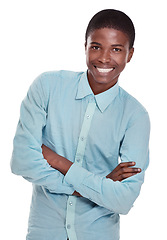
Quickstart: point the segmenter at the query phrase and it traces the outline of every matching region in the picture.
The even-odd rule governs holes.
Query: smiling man
[[[118,82],[119,76],[133,56],[134,48],[135,31],[132,21],[127,15],[120,11],[108,9],[99,12],[90,21],[86,31],[85,46],[86,60],[88,68],[86,72],[79,72],[59,71],[43,73],[31,85],[26,98],[22,101],[20,117],[14,141],[14,146],[11,164],[12,172],[22,176],[33,184],[33,192],[28,231],[27,240],[84,240],[116,240],[120,239],[119,229],[120,225],[119,215],[128,213],[139,194],[149,159],[149,151],[148,147],[150,127],[148,113],[140,103],[119,86]]]
[[[91,87],[94,93],[98,94],[105,91],[114,86],[117,82],[120,74],[124,69],[126,64],[131,60],[134,50],[130,45],[128,37],[122,32],[118,30],[110,28],[103,28],[93,31],[88,37],[86,43],[86,58],[88,69],[88,80]]]

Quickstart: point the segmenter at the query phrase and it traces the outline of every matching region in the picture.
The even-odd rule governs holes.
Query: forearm
[[[19,123],[13,145],[14,147],[11,160],[11,169],[14,174],[20,175],[24,178],[30,182],[34,183],[33,184],[42,186],[46,188],[51,192],[54,193],[63,194],[61,193],[68,194],[72,194],[74,190],[70,185],[63,183],[63,175],[54,169],[50,167],[44,159],[42,153],[41,149],[41,145],[32,137],[32,134],[28,132],[22,123],[22,125]]]
[[[144,181],[144,177],[145,171],[148,165],[149,159],[149,150],[148,146],[149,138],[149,121],[148,116],[145,112],[141,117],[135,115],[135,119],[131,119],[128,128],[125,133],[125,135],[120,147],[120,152],[119,152],[122,163],[121,168],[124,163],[131,160],[135,162],[137,167],[134,172],[130,172],[129,168],[125,176],[125,172],[121,170],[120,174],[115,176],[122,177],[116,181],[112,174],[107,175],[107,178],[103,177],[97,175],[92,173],[78,165],[74,163],[69,170],[64,179],[64,181],[71,185],[86,198],[90,199],[98,205],[106,208],[116,213],[123,214],[127,214],[140,192],[141,187]],[[130,173],[133,176],[128,177]],[[108,177],[112,178],[114,180],[108,179]],[[125,179],[122,182],[121,179]],[[118,172],[120,170],[117,168]]]
[[[72,165],[73,163],[67,159],[61,156],[54,152],[50,149],[44,145],[42,145],[43,154],[45,158],[52,168],[56,169],[57,170],[63,174],[65,176],[68,171]],[[135,168],[130,168],[136,164],[133,162],[129,162],[127,163],[122,163],[117,166],[111,173],[106,176],[106,178],[109,178],[113,180],[114,181],[121,181],[138,173],[142,170],[141,169]],[[75,191],[72,195],[81,196],[78,192]]]
[[[64,175],[66,175],[66,174],[71,166],[72,166],[73,163],[64,157],[61,156],[54,152],[50,149],[44,145],[42,145],[42,150],[44,158],[45,158],[51,167],[59,171],[60,172]],[[81,197],[81,196],[78,192],[74,191],[72,195],[78,196]]]
[[[113,181],[113,180],[98,176],[98,175],[94,174],[74,163],[69,170],[64,179],[65,182],[72,185],[83,197],[89,199],[93,202],[100,206],[110,210],[110,211],[121,214],[127,214],[129,211],[140,192],[140,189],[144,179],[144,172],[137,174],[131,178],[128,178],[122,182],[118,181]]]
[[[89,199],[94,202],[100,206],[104,207],[112,211],[125,214],[129,211],[140,191],[140,180],[135,180],[134,182],[130,181],[131,185],[131,189],[129,186],[129,183],[125,184],[118,183],[122,180],[117,179],[120,175],[117,176],[117,172],[118,172],[123,168],[119,166],[116,170],[116,175],[115,173],[114,173],[102,178],[89,172],[76,164],[74,164],[70,161],[54,152],[50,149],[43,145],[42,148],[44,157],[52,167],[56,169],[62,173],[65,177],[65,182],[72,185],[76,191],[74,191],[72,195],[78,196],[82,196]],[[113,181],[106,180],[107,178],[113,179]],[[125,163],[120,166],[126,165]],[[132,174],[129,172],[126,174]],[[113,182],[116,180],[118,182]],[[130,163],[134,166],[134,164]],[[139,185],[138,182],[139,181]]]
[[[44,157],[47,161],[51,167],[57,170],[63,174],[64,175],[66,175],[67,172],[73,163],[64,157],[59,155],[44,145],[42,145],[42,152]]]

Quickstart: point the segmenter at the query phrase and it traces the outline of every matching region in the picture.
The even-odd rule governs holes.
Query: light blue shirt
[[[33,183],[33,193],[29,221],[27,240],[66,240],[67,236],[71,240],[118,240],[120,224],[119,214],[127,214],[133,205],[140,192],[141,186],[144,180],[144,174],[148,165],[149,157],[149,153],[148,144],[149,140],[150,124],[148,114],[142,105],[135,99],[120,87],[118,83],[108,90],[98,95],[94,95],[89,85],[87,78],[87,73],[82,72],[78,73],[66,71],[42,73],[33,83],[30,88],[26,97],[23,101],[21,107],[20,118],[14,140],[14,146],[11,164],[12,172],[23,177]],[[60,155],[68,159],[74,163],[65,176],[58,171],[52,168],[43,157],[41,147],[44,144]],[[119,163],[119,161],[125,162],[130,161],[136,161],[136,166],[141,168],[142,172],[121,182],[105,178]],[[71,196],[75,190],[80,193],[83,197]]]

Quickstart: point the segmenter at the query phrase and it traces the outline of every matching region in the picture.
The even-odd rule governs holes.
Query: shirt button
[[[80,161],[79,157],[76,161],[79,163]]]
[[[90,115],[85,116],[87,117],[88,120],[90,117]]]
[[[72,206],[74,204],[71,202],[69,202],[69,205]]]
[[[69,223],[67,226],[67,229],[70,229],[71,227],[71,225]]]
[[[84,141],[84,137],[81,137],[81,141]]]

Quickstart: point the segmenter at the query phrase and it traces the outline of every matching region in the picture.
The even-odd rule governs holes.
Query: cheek
[[[94,61],[94,57],[91,55],[87,54],[86,56],[86,60],[87,66],[91,67],[92,66]]]
[[[97,51],[96,53],[88,50],[86,52],[85,50],[86,58],[86,62],[89,63],[93,62],[98,60],[99,56],[99,54]]]
[[[88,68],[90,68],[91,62],[91,61],[88,55],[86,57],[86,63]]]
[[[114,60],[120,68],[124,68],[125,67],[127,62],[128,62],[128,55],[124,55],[116,57],[115,58]]]
[[[90,60],[90,55],[88,51],[85,51],[86,59],[86,63],[88,64]]]

